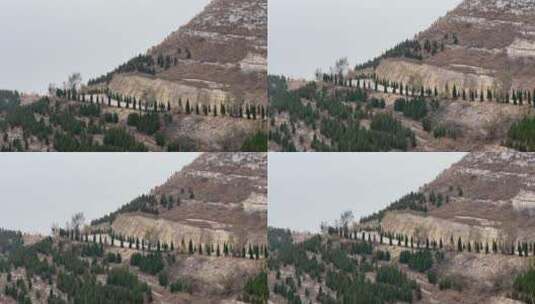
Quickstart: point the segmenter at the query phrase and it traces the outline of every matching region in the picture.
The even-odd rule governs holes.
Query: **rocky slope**
[[[155,239],[169,243],[180,244],[191,239],[195,244],[231,243],[238,248],[248,244],[259,245],[266,245],[267,210],[267,155],[262,153],[206,153],[171,177],[164,184],[153,189],[150,194],[160,203],[164,197],[179,198],[179,202],[171,208],[159,206],[157,215],[140,212],[121,213],[114,220],[111,225],[114,232],[122,235],[148,239]]]
[[[532,90],[535,83],[535,76],[533,72],[535,65],[535,2],[531,0],[504,1],[500,0],[464,0],[460,5],[438,20],[426,30],[416,35],[415,39],[423,49],[428,42],[427,51],[423,51],[421,60],[401,58],[382,60],[375,71],[380,78],[404,83],[415,86],[436,87],[441,91],[448,85],[474,90],[489,89],[497,91],[524,90]]]
[[[456,241],[459,236],[464,240],[484,242],[496,240],[508,244],[520,242],[532,242],[535,238],[535,222],[532,216],[535,210],[535,154],[506,151],[498,153],[471,153],[438,176],[435,180],[421,188],[421,192],[427,195],[432,194],[443,197],[441,205],[427,203],[428,209],[426,214],[406,210],[391,212],[387,212],[381,223],[384,230],[413,235],[421,239],[438,239],[449,240],[452,236]]]
[[[184,103],[188,100],[191,104],[218,105],[222,103],[231,104],[236,103],[263,104],[267,103],[266,88],[267,60],[267,1],[263,0],[246,1],[240,0],[214,0],[199,14],[186,24],[170,35],[161,43],[149,49],[143,60],[134,71],[127,70],[111,74],[105,85],[113,91],[126,96],[134,96],[138,99],[154,99],[164,102],[170,102],[176,109],[180,98]]]

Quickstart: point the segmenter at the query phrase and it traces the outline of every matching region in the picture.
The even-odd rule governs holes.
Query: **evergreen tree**
[[[189,98],[186,103],[186,114],[188,114],[188,116],[191,112],[189,100]]]
[[[194,249],[192,240],[190,239],[188,247],[188,251],[190,255],[194,253]]]
[[[229,249],[227,243],[224,243],[224,256],[228,256],[229,252]]]

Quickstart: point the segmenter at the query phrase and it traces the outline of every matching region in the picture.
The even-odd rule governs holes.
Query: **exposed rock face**
[[[387,60],[382,62],[377,70],[378,75],[383,78],[415,85],[421,84],[427,87],[436,87],[441,91],[447,83],[451,88],[454,84],[458,87],[476,90],[487,89],[504,90],[519,89],[532,90],[535,83],[535,18],[535,2],[530,0],[505,1],[501,0],[465,0],[459,6],[437,21],[428,29],[418,34],[415,38],[423,45],[426,40],[444,43],[444,50],[425,58],[421,61],[410,61],[402,59],[406,64],[394,63],[402,65],[397,68],[392,66],[393,63]],[[451,38],[454,34],[457,38],[456,44]]]
[[[514,210],[518,212],[527,214],[527,215],[531,216],[535,215],[535,192],[529,191],[525,191],[521,190],[519,194],[512,199],[512,202]]]
[[[188,23],[170,35],[160,44],[151,48],[147,54],[156,61],[160,58],[170,58],[170,63],[165,69],[157,67],[155,75],[139,73],[115,74],[109,85],[112,91],[128,96],[134,96],[138,99],[154,98],[162,102],[170,102],[172,106],[178,106],[179,98],[185,103],[187,99],[191,104],[219,105],[224,102],[228,104],[234,103],[267,104],[267,0],[244,1],[240,0],[213,0],[205,9]]]
[[[469,225],[464,223],[460,223],[431,216],[426,216],[415,215],[408,213],[388,213],[382,221],[381,227],[386,231],[395,231],[402,234],[414,236],[421,240],[430,239],[438,240],[442,239],[447,244],[453,236],[456,242],[460,236],[463,240],[493,240],[499,238],[499,232],[495,227]]]
[[[398,213],[388,213],[382,221],[383,230],[396,231],[425,238],[449,240],[453,235],[454,239],[460,237],[465,240],[482,241],[498,240],[507,242],[526,241],[531,241],[535,239],[535,220],[533,216],[535,208],[535,154],[506,151],[498,153],[471,153],[442,173],[433,181],[420,189],[424,193],[443,193],[451,195],[451,202],[436,208],[432,208],[426,215],[406,212]],[[462,196],[454,194],[457,188],[462,188]]]
[[[389,79],[408,84],[414,87],[419,87],[423,86],[443,90],[447,86],[451,86],[455,85],[464,88],[476,88],[479,90],[482,88],[492,88],[495,84],[495,78],[488,75],[487,71],[476,67],[472,67],[472,71],[477,71],[477,73],[467,73],[444,67],[440,67],[435,65],[402,59],[387,59],[382,62],[375,71],[380,79]]]
[[[206,153],[171,177],[162,185],[155,188],[150,193],[159,199],[163,196],[183,197],[180,205],[168,210],[164,208],[157,216],[144,213],[128,213],[118,216],[112,225],[113,230],[123,235],[134,236],[145,239],[153,238],[177,244],[190,239],[195,243],[218,243],[229,242],[235,245],[251,244],[256,245],[266,245],[267,213],[267,153]]]
[[[217,222],[210,222],[204,221],[201,223],[209,225],[206,228],[200,227],[193,220],[190,226],[187,222],[185,224],[160,218],[143,216],[139,214],[125,214],[120,216],[112,223],[112,228],[116,231],[120,232],[125,235],[130,235],[142,237],[149,240],[156,235],[159,240],[167,242],[173,242],[179,245],[182,239],[189,241],[189,238],[197,242],[206,243],[215,241],[219,241],[221,244],[231,239],[230,234],[223,229],[228,228],[228,226]]]
[[[218,104],[225,102],[229,97],[228,93],[222,90],[223,86],[215,83],[204,82],[204,83],[199,82],[204,87],[197,87],[193,84],[188,85],[167,80],[155,78],[150,78],[139,75],[132,75],[116,74],[108,87],[114,92],[119,92],[124,95],[129,96],[134,96],[141,99],[146,92],[152,92],[157,100],[163,100],[176,101],[175,106],[178,106],[178,100],[183,98],[184,102],[188,101],[195,103],[202,100]]]

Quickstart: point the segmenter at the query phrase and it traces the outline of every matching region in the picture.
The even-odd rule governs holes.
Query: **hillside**
[[[393,239],[390,245],[415,248],[439,248],[445,250],[448,258],[440,264],[439,268],[443,275],[454,275],[465,286],[466,292],[460,292],[459,296],[465,299],[463,303],[475,303],[478,297],[519,297],[515,292],[515,276],[528,269],[528,265],[532,261],[525,259],[534,255],[533,246],[535,227],[532,217],[534,205],[533,185],[535,154],[506,151],[498,153],[471,153],[442,173],[433,181],[421,187],[418,192],[406,195],[382,211],[362,219],[357,229],[366,231],[363,236],[358,234],[357,238],[371,238],[377,241],[385,237],[384,244],[388,243],[388,237]],[[490,265],[500,265],[498,269],[489,269]],[[434,299],[440,299],[440,294]]]
[[[385,56],[376,63],[376,72],[379,78],[408,84],[414,86],[436,87],[441,91],[447,86],[476,90],[480,89],[507,92],[522,90],[533,90],[535,75],[532,71],[535,66],[535,37],[532,32],[534,26],[535,4],[530,0],[501,1],[497,0],[464,0],[461,4],[436,21],[427,29],[417,34],[412,42],[401,46],[404,52],[399,52],[391,56]]]
[[[535,199],[535,189],[532,182],[535,177],[534,167],[535,155],[528,153],[516,153],[507,151],[500,153],[472,153],[467,156],[447,170],[429,184],[422,187],[421,192],[428,196],[432,193],[436,196],[441,196],[443,201],[440,205],[428,203],[426,217],[437,220],[437,228],[426,230],[430,233],[436,232],[446,239],[446,233],[440,233],[439,223],[453,223],[460,228],[459,234],[466,238],[473,238],[475,242],[494,239],[508,243],[529,242],[535,238],[534,223],[531,218],[533,211]],[[438,234],[432,237],[437,238]]]
[[[444,171],[431,182],[422,186],[417,192],[407,194],[384,209],[354,222],[343,215],[332,226],[324,225],[320,234],[301,233],[273,228],[268,229],[269,249],[269,283],[272,303],[497,303],[533,303],[535,280],[533,261],[535,254],[534,236],[535,228],[532,217],[534,205],[534,154],[505,151],[498,153],[471,153]]]
[[[514,304],[531,303],[529,299],[532,294],[526,291],[535,284],[532,278],[534,271],[528,271],[531,259],[522,256],[496,253],[489,249],[464,249],[464,251],[451,250],[442,244],[419,242],[417,245],[416,240],[404,241],[402,235],[389,237],[375,232],[360,232],[343,235],[341,231],[332,230],[328,233],[311,235],[304,238],[298,233],[271,228],[268,232],[270,241],[269,280],[271,302],[276,303],[374,303],[506,303]]]
[[[170,124],[170,116],[163,113],[135,113],[122,109],[106,108],[99,104],[89,102],[85,103],[60,101],[55,98],[39,97],[23,104],[23,100],[15,99],[11,102],[4,102],[0,107],[0,150],[5,151],[15,151],[46,152],[50,151],[67,152],[105,152],[128,151],[133,152],[156,151],[185,151],[197,149],[195,144],[186,140],[169,142],[164,135]]]
[[[248,136],[260,130],[265,130],[264,114],[261,121],[249,122],[249,112],[255,111],[260,117],[267,105],[267,1],[214,0],[200,13],[188,23],[169,35],[164,41],[105,75],[90,81],[84,92],[98,92],[124,99],[136,100],[141,103],[165,104],[176,114],[184,114],[186,107],[193,109],[198,108],[195,118],[183,115],[177,115],[172,137],[189,136],[206,147],[204,151],[237,151],[236,146],[226,147],[221,141],[229,141],[228,137],[242,137],[235,134]],[[212,119],[214,112],[219,112],[219,119]],[[210,115],[198,115],[206,109]]]
[[[188,23],[171,34],[161,43],[150,48],[147,53],[133,59],[129,63],[99,79],[90,82],[95,85],[100,84],[106,85],[116,93],[141,99],[147,94],[154,93],[154,98],[163,102],[171,102],[172,107],[179,99],[188,100],[193,104],[217,104],[230,101],[263,104],[267,102],[266,90],[267,52],[267,1],[214,0]]]
[[[374,59],[356,66],[350,77],[346,76],[326,75],[329,81],[343,86],[354,77],[367,85],[366,89],[371,96],[385,101],[387,110],[396,111],[394,102],[399,99],[423,99],[429,104],[434,101],[438,101],[439,107],[426,106],[428,112],[416,118],[404,113],[400,118],[403,124],[416,133],[418,150],[423,151],[500,151],[502,145],[522,151],[533,151],[535,147],[532,142],[534,126],[533,117],[535,102],[535,37],[532,30],[534,26],[535,2],[528,0],[509,1],[489,0],[464,0],[461,4],[436,21],[428,28],[416,34],[414,38],[399,43]]]
[[[332,151],[367,151],[371,152],[388,151],[403,151],[412,150],[417,147],[417,141],[416,134],[407,126],[403,125],[401,120],[385,110],[385,101],[375,98],[371,98],[363,88],[347,85],[348,86],[335,85],[328,81],[314,81],[305,83],[280,76],[269,76],[270,120],[269,147],[270,151],[300,152],[305,151],[327,152]]]
[[[140,303],[267,303],[265,261],[267,255],[267,155],[255,153],[205,153],[172,176],[163,184],[133,200],[116,211],[85,226],[75,218],[64,227],[54,227],[52,237],[28,237],[16,232],[0,232],[0,303]]]
[[[167,182],[155,188],[147,195],[140,197],[111,215],[95,221],[97,230],[111,228],[115,233],[132,237],[144,238],[148,231],[153,233],[152,237],[161,241],[178,244],[192,240],[194,244],[229,243],[241,247],[249,245],[266,245],[265,231],[267,223],[267,155],[263,153],[205,153],[189,165],[169,178]]]

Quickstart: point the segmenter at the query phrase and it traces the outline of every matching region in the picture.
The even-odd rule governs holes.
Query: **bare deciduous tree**
[[[343,228],[347,228],[350,223],[354,220],[354,216],[352,211],[348,210],[349,211],[344,211],[340,216],[339,223],[340,221],[340,226]]]
[[[348,68],[349,67],[349,63],[347,57],[344,57],[337,60],[336,59],[335,65],[333,69],[334,73],[339,76],[343,76],[343,75]]]
[[[83,213],[82,212],[78,212],[80,213],[77,213],[72,216],[70,225],[71,229],[78,230],[79,230],[81,226],[85,223],[85,217]]]
[[[65,89],[78,89],[81,85],[82,81],[82,77],[80,73],[76,72],[70,75],[66,83],[64,83]]]
[[[51,231],[52,235],[54,235],[58,234],[60,229],[59,224],[55,223],[54,222],[51,226]]]
[[[316,81],[320,81],[323,80],[323,74],[324,74],[322,70],[319,68],[315,70],[315,77]]]
[[[322,221],[320,225],[320,229],[322,233],[327,233],[328,231],[329,226],[327,222],[323,221]]]
[[[57,85],[53,83],[50,83],[48,87],[48,92],[50,96],[54,96],[56,95]]]

